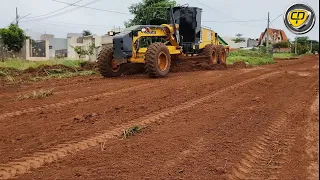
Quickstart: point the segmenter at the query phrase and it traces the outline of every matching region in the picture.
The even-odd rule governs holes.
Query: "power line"
[[[80,26],[90,26],[105,27],[112,27],[110,26],[102,25],[86,24],[73,23],[69,22],[53,21],[46,21],[44,22],[32,22],[34,23],[47,24],[51,25],[55,25],[63,27],[65,27],[78,28]],[[79,25],[78,26],[78,27],[73,26],[65,26],[65,24],[75,25]],[[24,23],[27,21],[22,21],[20,22]],[[62,23],[64,25],[61,25]],[[59,24],[60,22],[61,24]]]
[[[221,12],[220,12],[206,4],[198,0],[196,0],[196,1],[205,6],[209,8],[218,14],[222,15],[223,16],[228,19],[236,20],[238,20],[232,17],[230,18],[231,17],[227,17],[229,16],[225,14]]]
[[[271,20],[271,23],[278,19],[279,17],[283,15],[284,14],[280,14],[280,15],[276,17],[272,22]]]
[[[115,11],[103,9],[96,8],[90,7],[88,7],[84,5],[76,5],[60,1],[56,0],[53,0],[53,1],[61,3],[66,4],[73,6],[81,7],[84,8],[91,9],[95,10],[108,12],[121,14],[130,15],[132,14],[121,12]]]
[[[78,7],[71,9],[57,14],[53,14],[53,15],[37,19],[27,20],[30,21],[37,21],[50,18],[59,16],[67,13],[72,12],[81,8],[82,7]],[[90,5],[99,1],[102,1],[100,0],[95,0],[91,1],[83,5],[83,6]]]
[[[205,22],[210,22],[225,23],[229,23],[236,22],[234,23],[241,22],[259,22],[267,20],[268,19],[261,19],[257,20],[244,20],[240,21],[242,20],[236,21],[202,21]]]
[[[204,3],[199,0],[196,0],[196,1],[205,6],[209,8],[213,11],[223,16],[228,19],[233,21],[237,21],[239,22],[242,21],[238,19],[225,14],[219,11],[218,11],[210,6]],[[239,25],[250,27],[261,28],[259,27],[245,24],[241,24]]]
[[[29,17],[27,18],[33,18],[31,19],[36,18],[37,18],[45,16],[58,12],[62,10],[70,7],[75,4],[80,2],[84,0],[79,0],[75,2],[70,4],[70,5],[64,7],[60,9],[53,11],[49,13],[37,16]]]

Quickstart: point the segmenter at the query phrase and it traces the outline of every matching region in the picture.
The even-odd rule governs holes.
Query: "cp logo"
[[[284,17],[284,21],[287,28],[292,32],[296,34],[304,34],[310,31],[313,27],[315,23],[316,19],[314,11],[308,6],[304,4],[295,4],[291,6],[290,6],[286,12]]]

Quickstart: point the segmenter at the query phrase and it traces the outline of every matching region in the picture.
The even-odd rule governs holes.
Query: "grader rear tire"
[[[124,66],[122,65],[115,65],[114,60],[114,51],[112,46],[106,46],[108,47],[104,47],[100,52],[97,59],[98,61],[98,67],[100,74],[104,77],[115,77],[120,76],[123,74],[124,70]]]
[[[209,57],[208,62],[209,65],[213,65],[218,63],[217,62],[218,59],[216,46],[212,44],[209,44],[205,46],[201,54],[201,55]]]
[[[145,59],[145,68],[147,73],[149,77],[154,78],[161,78],[166,77],[169,72],[171,64],[171,56],[169,51],[165,44],[161,43],[154,43],[150,45],[149,45],[146,52]]]
[[[226,51],[224,47],[225,46],[219,45],[218,47],[217,45],[218,59],[217,63],[222,65],[226,65],[226,56],[227,58],[226,53]]]

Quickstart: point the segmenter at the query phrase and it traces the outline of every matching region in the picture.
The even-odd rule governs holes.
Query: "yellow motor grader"
[[[138,25],[130,27],[118,33],[112,32],[108,32],[109,36],[113,36],[113,42],[111,46],[110,45],[103,48],[98,55],[98,64],[100,74],[105,77],[114,77],[122,75],[125,71],[124,64],[129,63],[143,63],[148,76],[154,78],[159,78],[166,77],[170,70],[171,62],[173,58],[185,57],[189,55],[201,57],[210,64],[226,64],[227,49],[229,48],[219,44],[217,33],[207,28],[201,26],[201,9],[196,7],[172,7],[168,9],[168,24],[154,25]]]

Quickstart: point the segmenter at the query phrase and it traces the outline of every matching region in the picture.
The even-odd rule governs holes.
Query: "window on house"
[[[77,43],[83,43],[83,37],[79,37],[78,39],[77,37]]]

